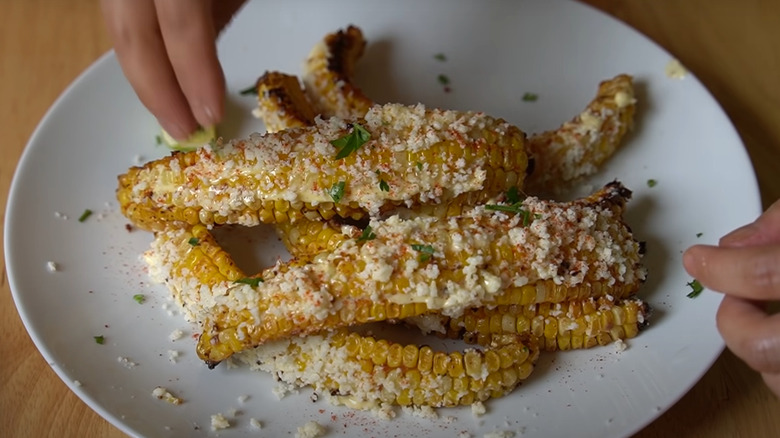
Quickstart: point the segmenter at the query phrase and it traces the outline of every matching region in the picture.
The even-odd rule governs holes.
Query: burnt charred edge
[[[527,162],[526,172],[526,176],[528,176],[532,175],[536,167],[536,161],[534,157],[533,156],[529,156]]]
[[[605,200],[612,202],[617,202],[624,203],[632,197],[632,191],[624,186],[621,182],[616,179],[610,182],[605,185],[605,189],[608,191],[608,195]]]
[[[368,217],[364,217],[359,219],[355,219],[348,217],[334,216],[331,220],[333,224],[338,225],[336,226],[349,225],[354,226],[360,229],[364,229],[368,226],[370,221]]]
[[[642,331],[646,329],[650,324],[650,319],[654,310],[652,306],[648,302],[643,302],[642,305],[641,311],[644,317],[642,322],[638,323],[638,330]]]
[[[221,363],[221,361],[204,360],[207,366],[209,369],[213,369]]]
[[[277,102],[279,107],[283,108],[287,114],[293,116],[293,119],[304,120],[308,123],[313,123],[310,117],[304,114],[295,103],[287,91],[287,90],[282,87],[275,87],[264,90],[263,97],[267,99],[271,99]]]
[[[347,80],[351,75],[351,66],[350,61],[352,50],[356,51],[355,59],[361,56],[366,44],[362,37],[362,33],[359,28],[351,25],[345,30],[340,30],[326,38],[325,43],[328,48],[329,55],[327,59],[327,66],[328,70],[340,78]]]
[[[647,242],[645,241],[639,241],[638,244],[638,254],[641,255],[645,255],[647,251]]]

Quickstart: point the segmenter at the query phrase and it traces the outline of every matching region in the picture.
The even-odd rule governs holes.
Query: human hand
[[[219,122],[223,116],[225,87],[224,76],[218,60],[215,41],[218,33],[246,0],[118,0],[101,0],[104,18],[120,64],[127,78],[141,101],[171,136],[178,140],[184,140],[200,126],[212,126]]]
[[[776,395],[780,396],[780,314],[768,315],[766,307],[769,302],[780,300],[780,201],[777,201],[754,222],[738,229],[721,238],[718,246],[696,245],[684,252],[683,262],[687,271],[705,287],[726,294],[717,313],[718,328],[728,348],[755,370],[760,372],[765,382]]]

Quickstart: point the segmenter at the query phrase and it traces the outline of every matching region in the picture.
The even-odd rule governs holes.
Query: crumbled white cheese
[[[166,402],[171,404],[178,405],[182,404],[183,400],[175,396],[165,388],[160,386],[156,386],[152,392],[152,396],[158,399]]]
[[[83,383],[78,380],[74,380],[73,382],[76,387],[81,387]]]
[[[248,395],[240,395],[237,399],[237,400],[240,404],[244,404],[245,403],[249,400],[250,396]]]
[[[170,333],[169,337],[170,341],[172,341],[173,342],[182,338],[184,334],[182,330],[176,329]]]
[[[55,211],[54,214],[55,217],[59,219],[66,220],[68,220],[68,215],[58,211]]]
[[[624,351],[628,348],[628,345],[621,339],[617,339],[614,343],[616,350],[618,353],[622,353]]]
[[[56,262],[52,261],[47,261],[46,264],[46,268],[49,272],[53,273],[58,271],[59,270],[59,266]]]
[[[177,362],[180,355],[180,352],[175,350],[168,350],[168,358],[170,362],[175,363]]]
[[[117,356],[117,362],[118,362],[124,366],[124,367],[129,369],[133,368],[138,365],[138,364],[126,357],[119,356],[118,358]]]
[[[255,429],[262,429],[263,425],[261,421],[260,421],[255,418],[250,418],[250,425]]]
[[[215,431],[218,430],[222,430],[231,427],[229,420],[221,413],[216,413],[218,414],[211,415],[211,429]]]
[[[485,414],[486,412],[486,408],[483,402],[479,401],[477,401],[471,405],[471,409],[472,413],[475,417],[479,417]]]
[[[688,71],[678,59],[672,59],[666,64],[665,69],[665,73],[667,77],[674,79],[682,79],[686,77],[688,73]]]
[[[302,426],[298,427],[295,436],[297,438],[315,438],[323,436],[326,432],[326,428],[315,421],[308,421]]]
[[[405,406],[401,409],[406,413],[416,417],[432,420],[438,418],[438,412],[430,406],[427,406]]]

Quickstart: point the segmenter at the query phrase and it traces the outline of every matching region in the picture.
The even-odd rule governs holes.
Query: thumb
[[[780,199],[769,207],[758,219],[727,234],[720,239],[719,245],[723,247],[741,247],[763,245],[776,243],[780,243]]]

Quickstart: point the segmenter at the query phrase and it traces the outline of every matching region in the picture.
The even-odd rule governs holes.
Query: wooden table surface
[[[631,0],[588,0],[587,2],[623,20],[659,43],[685,64],[712,92],[736,125],[755,166],[765,208],[780,196],[780,82],[780,2],[769,0]],[[4,138],[4,158],[0,163],[0,204],[4,210],[14,169],[29,137],[46,110],[69,83],[111,46],[104,29],[97,0],[0,0],[0,98],[0,125]],[[3,259],[3,273],[0,289],[0,437],[120,437],[124,435],[85,405],[62,383],[37,351],[27,334],[12,301]],[[638,437],[767,437],[780,435],[780,401],[766,389],[760,377],[729,352],[725,352],[697,385],[675,405],[640,433]]]

